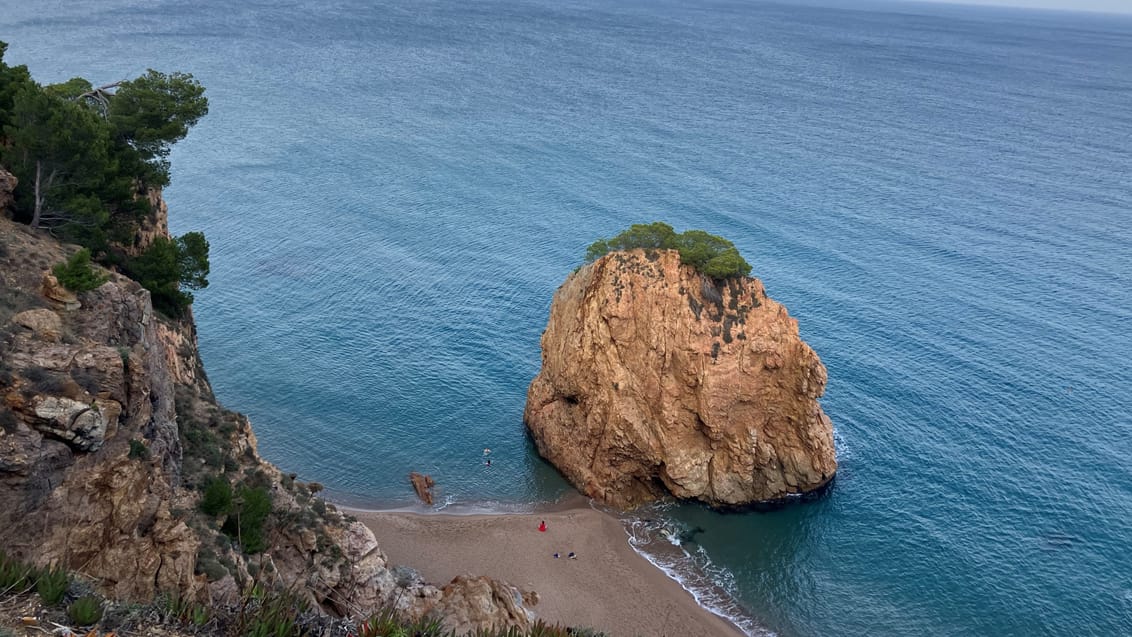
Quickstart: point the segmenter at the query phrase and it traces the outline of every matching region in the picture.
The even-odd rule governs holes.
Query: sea
[[[0,29],[8,64],[24,63],[43,84],[83,76],[98,84],[139,76],[149,68],[192,73],[207,89],[211,111],[174,150],[168,199],[174,232],[205,231],[211,244],[211,285],[195,295],[200,345],[211,381],[222,403],[251,417],[264,456],[303,479],[319,481],[336,502],[367,508],[413,508],[407,472],[429,472],[439,484],[439,510],[528,510],[569,497],[574,491],[536,453],[521,422],[526,390],[541,365],[539,342],[554,290],[581,261],[589,242],[654,219],[723,235],[735,243],[829,368],[823,407],[833,421],[841,471],[823,496],[770,510],[720,514],[694,504],[663,504],[626,515],[626,541],[750,635],[809,636],[840,635],[1132,636],[1132,17],[905,2],[709,0],[1,0]]]

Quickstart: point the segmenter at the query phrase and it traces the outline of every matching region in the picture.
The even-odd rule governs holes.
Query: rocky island
[[[766,294],[761,281],[744,275],[749,268],[728,241],[704,233],[676,235],[668,225],[656,224],[631,228],[637,238],[623,236],[590,249],[594,260],[569,276],[555,294],[542,341],[542,369],[530,385],[524,418],[540,452],[584,494],[617,507],[628,508],[669,495],[699,500],[716,507],[732,507],[781,499],[819,489],[833,478],[837,467],[831,423],[818,402],[826,383],[826,370],[813,350],[800,338],[796,319]],[[698,244],[688,249],[688,235]],[[706,252],[692,254],[707,243]]]

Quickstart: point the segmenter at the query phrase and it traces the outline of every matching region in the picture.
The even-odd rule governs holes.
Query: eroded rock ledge
[[[817,402],[826,384],[826,370],[815,353],[799,336],[797,324],[784,307],[766,296],[762,283],[753,278],[714,281],[681,264],[678,252],[638,250],[608,254],[571,275],[555,294],[546,331],[542,337],[542,369],[529,388],[524,418],[540,452],[586,495],[625,509],[672,494],[724,508],[780,499],[818,489],[832,479],[837,468],[831,423]]]

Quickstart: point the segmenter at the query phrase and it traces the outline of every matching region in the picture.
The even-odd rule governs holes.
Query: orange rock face
[[[529,388],[524,418],[540,452],[586,495],[625,509],[672,494],[722,508],[771,501],[817,489],[831,480],[837,468],[831,423],[817,402],[826,384],[826,370],[813,350],[800,338],[797,323],[780,304],[768,298],[760,281],[752,278],[716,282],[681,264],[677,251],[636,251],[611,253],[571,275],[555,294],[542,344],[542,369]]]

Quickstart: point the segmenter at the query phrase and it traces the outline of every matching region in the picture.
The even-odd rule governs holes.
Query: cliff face
[[[819,488],[835,476],[836,465],[831,424],[818,403],[826,382],[826,370],[812,349],[800,339],[796,322],[781,305],[768,298],[758,279],[731,279],[719,284],[682,265],[677,251],[613,252],[573,273],[556,292],[542,341],[542,369],[529,388],[524,418],[540,452],[586,495],[618,507],[630,507],[671,494],[725,507],[779,499]]]
[[[525,593],[503,582],[468,578],[440,587],[423,582],[407,570],[394,569],[369,529],[314,496],[315,491],[258,457],[255,437],[247,418],[217,405],[198,355],[193,321],[173,322],[154,313],[147,290],[117,273],[98,289],[75,296],[60,287],[48,272],[73,251],[43,234],[0,217],[0,545],[10,555],[42,566],[59,565],[90,578],[100,590],[113,598],[146,601],[163,592],[218,605],[237,603],[240,592],[255,582],[293,588],[330,613],[360,618],[382,607],[395,607],[410,618],[440,612],[450,627],[464,630],[490,626],[528,626],[534,615],[523,604]],[[234,484],[260,487],[269,492],[273,511],[267,523],[267,550],[250,557],[220,528],[224,520],[200,512],[201,487],[219,477]],[[160,203],[153,233],[164,234],[164,202]]]
[[[168,367],[162,327],[153,315],[148,293],[133,281],[116,276],[94,293],[82,295],[81,309],[65,310],[77,304],[47,273],[52,265],[66,259],[62,246],[7,221],[0,221],[3,297],[0,301],[0,470],[0,523],[8,552],[34,555],[39,562],[71,565],[98,580],[115,596],[135,598],[151,595],[154,590],[193,590],[194,566],[200,538],[172,513],[182,456],[174,408],[173,377]],[[128,458],[131,440],[146,446],[147,460]]]

